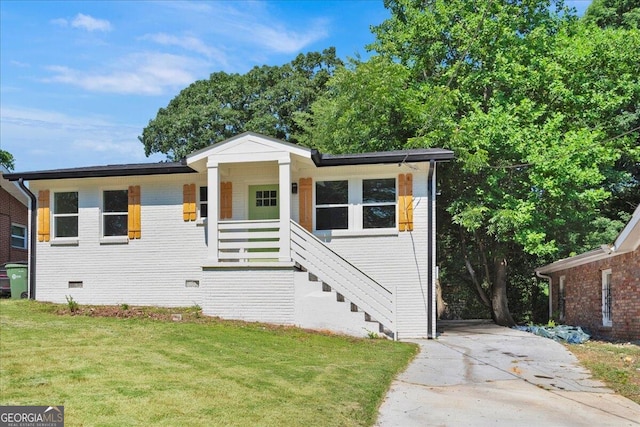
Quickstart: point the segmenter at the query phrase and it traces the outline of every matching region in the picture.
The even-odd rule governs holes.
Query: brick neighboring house
[[[628,223],[612,245],[603,245],[599,248],[576,256],[560,260],[535,270],[538,276],[548,278],[550,282],[549,303],[550,316],[562,323],[584,327],[594,335],[619,340],[640,340],[640,204]]]
[[[10,262],[19,261],[27,261],[28,257],[28,198],[20,189],[16,183],[4,179],[4,174],[9,172],[4,168],[0,166],[0,265]]]

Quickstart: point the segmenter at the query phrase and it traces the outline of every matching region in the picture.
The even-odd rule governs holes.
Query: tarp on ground
[[[550,326],[542,326],[529,325],[525,326],[516,326],[513,328],[523,331],[532,333],[544,337],[573,344],[580,344],[589,340],[590,336],[579,327],[564,325],[560,325],[552,327]]]

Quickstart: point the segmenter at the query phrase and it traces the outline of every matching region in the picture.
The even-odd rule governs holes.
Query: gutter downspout
[[[537,277],[542,279],[546,279],[548,282],[549,295],[548,296],[549,304],[548,311],[549,319],[552,319],[553,313],[552,292],[552,279],[549,275],[545,275],[536,270],[535,272]]]
[[[435,162],[432,158],[429,163],[429,168],[427,180],[428,208],[428,266],[427,271],[429,283],[427,295],[428,299],[427,305],[428,309],[428,337],[433,339],[437,338],[436,323],[436,312],[435,289],[436,285],[435,268],[435,243],[434,239],[435,225],[435,199],[436,195],[435,188]]]
[[[18,180],[19,186],[22,190],[30,199],[30,210],[29,245],[29,298],[35,301],[36,297],[36,242],[37,216],[37,197],[25,186],[23,177]]]

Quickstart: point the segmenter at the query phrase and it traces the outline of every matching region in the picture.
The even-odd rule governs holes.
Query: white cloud
[[[80,13],[71,21],[71,26],[75,28],[79,28],[84,29],[91,32],[94,31],[101,31],[106,32],[111,31],[112,28],[110,22],[107,20],[98,19],[91,16]]]
[[[163,94],[168,89],[182,88],[194,81],[196,70],[204,68],[203,64],[191,58],[176,55],[155,53],[140,53],[130,55],[115,63],[109,71],[94,72],[77,70],[64,66],[47,66],[48,71],[53,72],[53,76],[44,80],[46,82],[62,83],[80,87],[88,91],[124,94],[157,95]]]
[[[157,33],[153,34],[147,34],[141,37],[142,40],[149,40],[160,45],[173,46],[177,46],[189,51],[191,51],[202,54],[210,58],[215,58],[221,62],[227,62],[224,59],[224,54],[218,49],[208,46],[199,38],[192,36],[184,36],[180,37],[165,33]]]
[[[228,2],[212,2],[205,5],[195,2],[181,1],[177,2],[160,2],[156,4],[175,9],[175,21],[183,21],[189,23],[191,30],[204,34],[215,34],[221,37],[219,44],[232,45],[236,42],[240,42],[246,45],[251,49],[262,48],[270,52],[290,54],[302,51],[311,44],[329,36],[329,21],[321,18],[308,22],[294,21],[296,29],[286,23],[278,16],[274,16],[272,9],[267,2],[258,1]],[[239,3],[242,7],[235,7]]]
[[[112,30],[111,23],[107,20],[98,19],[91,16],[79,13],[70,21],[64,18],[59,18],[51,20],[50,23],[62,27],[68,27],[69,25],[74,28],[84,29],[91,32],[96,31],[108,32]]]
[[[211,4],[206,3],[199,1],[187,1],[183,0],[177,1],[168,1],[164,0],[156,2],[156,4],[172,8],[178,10],[198,13],[198,14],[211,12],[213,9]]]
[[[11,60],[10,63],[13,66],[23,68],[29,68],[30,66],[30,64],[22,62],[15,60]]]
[[[244,28],[243,34],[251,35],[251,39],[275,52],[282,53],[294,53],[302,51],[307,46],[328,36],[327,23],[323,20],[318,20],[312,25],[310,29],[304,32],[297,32],[288,30],[282,26],[276,27],[262,24],[254,23],[250,27]]]
[[[113,122],[109,118],[85,116],[73,116],[53,111],[15,107],[3,107],[0,111],[0,133],[4,149],[10,152],[16,159],[16,170],[20,171],[65,168],[69,167],[161,161],[164,157],[156,154],[150,158],[145,158],[143,145],[136,138],[142,132],[142,127]]]
[[[52,24],[63,27],[67,27],[69,24],[67,20],[63,18],[58,18],[50,21]]]

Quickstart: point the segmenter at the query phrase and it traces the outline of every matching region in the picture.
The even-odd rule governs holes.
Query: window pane
[[[128,212],[128,190],[115,190],[113,191],[104,191],[104,212]]]
[[[78,216],[72,216],[70,217],[55,217],[55,237],[78,237]]]
[[[17,237],[13,237],[12,235],[11,240],[11,246],[14,248],[25,249],[26,247],[26,240],[23,238]]]
[[[348,207],[335,207],[333,208],[316,208],[316,229],[321,230],[348,229]]]
[[[104,236],[124,236],[128,234],[128,215],[104,215]]]
[[[66,192],[64,193],[54,193],[54,214],[71,214],[78,213],[78,192]]]
[[[26,249],[27,245],[26,244],[27,241],[26,236],[27,236],[26,227],[15,225],[11,225],[11,246],[15,248]]]
[[[26,235],[26,228],[18,226],[12,225],[11,228],[11,232],[12,236],[16,236],[25,237]]]
[[[335,204],[348,204],[348,181],[344,180],[345,181],[320,181],[316,182],[316,205]]]
[[[200,205],[200,218],[204,218],[208,217],[208,187],[206,186],[202,186],[204,187],[199,187]]]
[[[389,179],[377,179],[363,180],[363,203],[395,202],[396,189],[394,177]]]
[[[395,215],[396,209],[395,205],[388,205],[384,206],[363,206],[363,228],[392,228],[396,226],[396,220]]]

